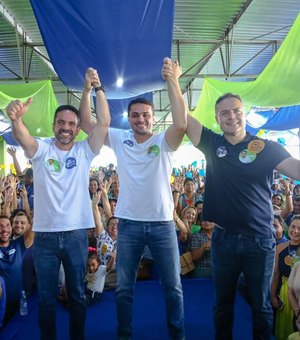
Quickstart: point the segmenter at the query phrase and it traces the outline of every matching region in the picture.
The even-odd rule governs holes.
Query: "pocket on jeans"
[[[258,238],[260,239],[256,239],[256,242],[258,246],[262,251],[267,252],[274,250],[276,245],[275,239],[271,238],[266,238],[268,239],[262,238]]]

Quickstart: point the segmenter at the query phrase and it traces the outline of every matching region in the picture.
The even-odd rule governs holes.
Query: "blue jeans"
[[[257,340],[259,339],[263,340],[271,339],[272,335],[273,317],[273,312],[271,302],[271,295],[270,291],[274,265],[275,247],[275,240],[273,237],[269,238],[264,238],[252,237],[240,234],[229,234],[223,228],[216,227],[212,236],[212,269],[215,288],[216,302],[214,313],[215,328],[216,334],[215,339],[226,340],[232,339],[233,323],[233,311],[238,281],[241,272],[244,274],[248,300],[252,309],[253,327],[253,339]]]
[[[34,263],[36,272],[39,297],[39,322],[41,337],[42,340],[51,339],[56,339],[56,303],[58,291],[60,263],[62,263],[65,271],[67,293],[70,299],[69,311],[70,315],[70,326],[69,324],[70,339],[84,339],[84,330],[86,314],[86,307],[85,288],[84,281],[88,248],[87,229],[80,230],[76,230],[64,232],[36,232],[33,247]]]
[[[117,263],[116,267],[117,273],[116,300],[118,324],[118,336],[121,338],[130,338],[132,333],[132,315],[134,291],[136,276],[140,260],[144,250],[145,245],[148,245],[155,263],[159,270],[165,298],[166,306],[167,319],[169,335],[171,339],[184,339],[184,319],[183,296],[180,274],[180,266],[179,253],[175,229],[173,221],[163,222],[147,222],[119,219],[117,254]]]

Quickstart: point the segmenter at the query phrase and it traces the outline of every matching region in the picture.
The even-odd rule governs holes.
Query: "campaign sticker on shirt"
[[[60,172],[61,167],[59,161],[55,160],[57,159],[49,158],[51,159],[46,160],[45,164],[47,168],[49,171],[50,172]]]
[[[66,159],[65,166],[67,169],[71,169],[75,167],[76,167],[76,159],[72,157],[69,157]]]
[[[149,147],[147,151],[147,154],[152,158],[159,156],[160,152],[160,149],[158,145],[153,145]]]
[[[129,140],[124,140],[123,143],[124,144],[130,147],[133,147],[134,144],[133,141]]]
[[[248,145],[248,150],[252,153],[259,153],[263,150],[265,146],[265,142],[261,140],[252,140]]]
[[[222,146],[218,147],[218,148],[216,152],[217,156],[220,158],[224,157],[228,154],[227,150],[225,146]]]
[[[256,153],[251,152],[247,149],[245,149],[241,151],[239,155],[239,159],[241,162],[246,164],[249,163],[253,162],[256,158]]]

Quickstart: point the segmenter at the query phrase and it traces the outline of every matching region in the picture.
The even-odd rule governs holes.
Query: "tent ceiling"
[[[300,9],[300,3],[293,0],[255,0],[251,1],[235,0],[175,0],[175,16],[173,36],[172,58],[179,60],[184,72],[180,82],[182,90],[186,94],[190,108],[194,107],[198,100],[201,90],[204,77],[209,77],[232,81],[240,81],[254,79],[261,73],[279,47],[292,25]],[[69,103],[77,106],[80,98],[80,93],[67,88],[60,82],[51,64],[32,10],[29,0],[0,0],[0,83],[25,82],[36,80],[52,79],[55,93],[60,104]],[[156,117],[159,128],[164,128],[170,120],[169,111],[169,103],[166,90],[154,92],[154,102],[157,110]]]

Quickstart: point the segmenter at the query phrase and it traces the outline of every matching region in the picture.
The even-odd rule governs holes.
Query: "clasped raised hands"
[[[18,99],[13,101],[7,106],[6,110],[7,116],[12,120],[10,121],[15,121],[19,119],[27,112],[32,101],[32,98],[28,98],[26,102],[24,103]]]
[[[85,90],[89,91],[94,87],[100,86],[101,83],[99,77],[97,70],[93,68],[89,67],[86,71],[85,76],[85,82],[84,86]]]
[[[162,72],[161,70],[162,77],[164,80],[168,80],[172,79],[177,80],[182,74],[182,69],[179,64],[178,61],[172,61],[170,58],[166,57],[163,61]]]

